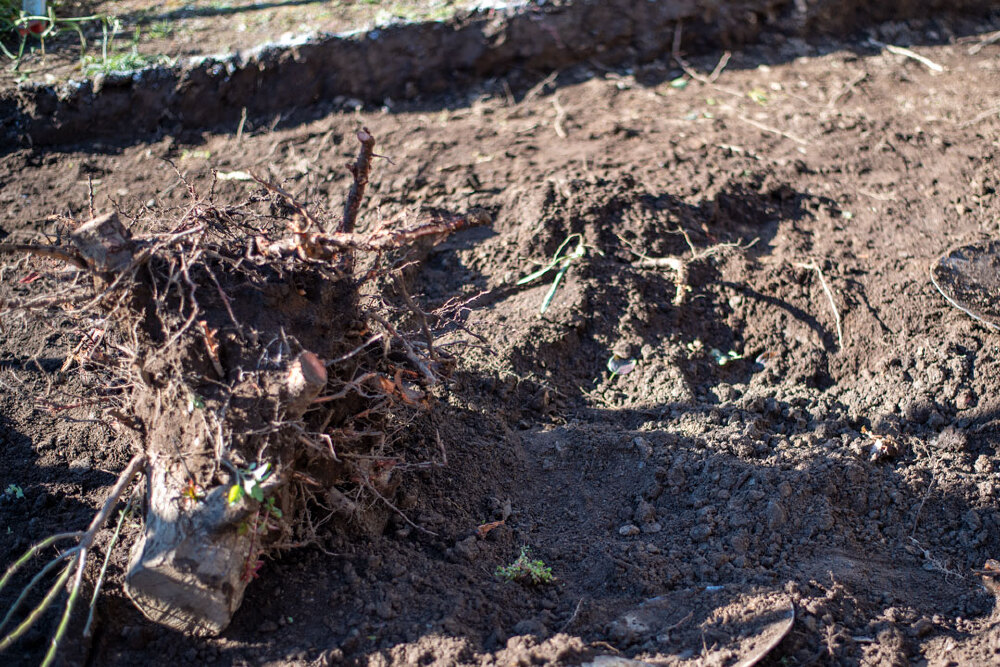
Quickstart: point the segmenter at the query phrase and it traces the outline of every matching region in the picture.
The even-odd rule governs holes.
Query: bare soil
[[[497,81],[393,112],[302,109],[236,135],[188,132],[143,143],[98,143],[14,152],[0,159],[5,231],[14,236],[44,231],[52,213],[87,218],[89,179],[99,208],[183,210],[189,197],[167,158],[202,192],[211,189],[212,172],[265,171],[318,212],[338,210],[350,180],[345,168],[361,124],[378,136],[381,155],[361,219],[374,221],[431,209],[487,208],[496,216],[493,228],[464,231],[427,252],[412,273],[411,290],[428,309],[457,296],[469,300],[465,325],[484,340],[462,358],[447,391],[408,436],[416,453],[440,437],[449,465],[405,472],[394,502],[429,537],[396,515],[383,532],[337,531],[265,565],[229,629],[216,639],[185,638],[147,623],[120,592],[126,551],[115,551],[94,640],[64,652],[68,664],[637,664],[734,664],[794,606],[796,624],[765,664],[989,664],[998,661],[1000,634],[992,595],[972,571],[1000,553],[997,437],[1000,352],[995,333],[948,304],[930,282],[930,264],[951,246],[997,235],[1000,44],[979,44],[999,23],[938,19],[879,25],[867,35],[816,43],[774,37],[733,54],[713,84],[689,79],[667,59],[627,70],[592,64],[562,70],[547,84],[512,91]],[[18,484],[25,497],[0,496],[0,554],[15,554],[50,533],[83,527],[130,455],[129,439],[112,427],[85,375],[57,372],[82,333],[9,313],[3,317],[0,487]],[[573,233],[586,244],[541,316],[552,274],[524,286],[516,281],[546,263]],[[524,547],[551,567],[556,581],[538,587],[504,581],[494,574]],[[36,663],[51,622],[17,644],[12,662]],[[241,200],[250,186],[228,179],[215,184],[217,202]],[[875,46],[867,39],[912,47],[943,71]],[[32,276],[10,261],[1,274],[8,293]],[[692,66],[707,76],[724,55],[692,56]],[[637,361],[630,374],[608,373],[611,355]],[[684,271],[644,263],[642,258],[672,258]],[[481,537],[479,525],[504,522]]]

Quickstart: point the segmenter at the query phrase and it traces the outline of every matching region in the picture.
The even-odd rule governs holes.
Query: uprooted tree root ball
[[[435,386],[453,365],[451,355],[434,339],[451,325],[452,308],[426,314],[417,308],[400,277],[408,248],[424,238],[432,242],[457,229],[490,222],[485,212],[439,217],[420,224],[376,226],[363,234],[353,230],[373,157],[374,137],[365,129],[343,218],[337,225],[321,223],[280,187],[258,178],[259,189],[244,203],[222,207],[190,190],[193,204],[179,221],[137,219],[127,230],[113,212],[79,225],[65,220],[72,244],[0,246],[4,252],[28,253],[41,279],[24,287],[25,298],[4,304],[6,310],[55,312],[73,319],[88,336],[70,359],[86,372],[103,374],[105,408],[142,443],[127,476],[141,470],[146,476],[144,535],[133,545],[125,592],[149,619],[187,633],[216,634],[226,627],[267,553],[313,541],[317,522],[358,520],[375,530],[396,510],[392,500],[403,468],[437,464],[435,451],[422,461],[405,461],[395,445],[402,428],[420,411],[430,407]],[[100,524],[129,485],[123,479],[105,505]],[[381,294],[391,286],[403,303],[395,308]],[[69,563],[82,572],[89,544],[75,552],[82,557]],[[93,531],[69,538],[93,541]]]

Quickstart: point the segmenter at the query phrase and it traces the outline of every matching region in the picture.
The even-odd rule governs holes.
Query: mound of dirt
[[[171,158],[199,193],[216,186],[216,201],[242,202],[252,190],[232,174],[258,168],[320,218],[340,207],[359,123],[371,126],[390,161],[376,161],[359,234],[411,211],[489,210],[495,222],[426,248],[381,292],[394,307],[387,320],[418,333],[422,325],[403,292],[424,312],[446,313],[433,345],[456,353],[450,379],[435,391],[436,408],[391,431],[406,452],[393,467],[400,481],[383,525],[340,518],[337,531],[317,525],[318,543],[266,561],[230,625],[219,637],[184,637],[147,622],[123,595],[126,554],[113,550],[93,641],[68,650],[102,664],[637,664],[743,664],[780,639],[764,664],[904,664],[911,661],[992,664],[1000,647],[993,598],[977,572],[999,553],[996,333],[949,305],[931,283],[928,269],[946,250],[996,236],[998,112],[988,96],[1000,49],[991,36],[1000,24],[938,18],[877,25],[865,39],[804,43],[773,34],[757,47],[691,59],[687,71],[669,60],[622,70],[591,65],[566,68],[531,89],[485,84],[446,102],[387,113],[311,108],[237,136],[189,134],[148,143],[21,150],[0,161],[11,235],[50,228],[45,216],[70,210],[84,218],[89,177],[99,204],[117,201],[126,218],[146,209],[179,215],[191,205],[185,186],[158,158]],[[0,470],[24,492],[3,495],[0,553],[15,553],[56,530],[83,528],[129,458],[128,439],[100,403],[101,378],[89,369],[57,374],[86,333],[60,313],[29,328],[8,315],[0,348],[4,442]],[[534,585],[497,576],[527,548],[555,580]],[[27,290],[36,279],[28,265],[13,263],[3,268],[4,290]],[[38,661],[54,618],[17,644],[25,662]],[[134,540],[143,528],[134,518],[123,527],[123,540]],[[110,538],[106,530],[94,546],[103,557]],[[906,43],[911,53],[874,46]]]

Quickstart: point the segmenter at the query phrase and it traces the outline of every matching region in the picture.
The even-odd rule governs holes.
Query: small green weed
[[[114,41],[122,29],[122,22],[117,17],[104,17],[102,21],[102,45],[100,57],[88,55],[82,55],[81,62],[85,74],[91,76],[101,73],[107,74],[113,72],[127,72],[158,64],[169,62],[168,58],[162,55],[143,55],[138,52],[138,45],[142,35],[141,30],[137,27],[133,33],[130,45],[117,52],[114,47]]]
[[[21,487],[15,484],[11,483],[4,491],[4,495],[17,499],[23,499],[24,495],[23,491]]]
[[[543,276],[551,271],[557,271],[553,281],[540,307],[539,314],[544,314],[547,310],[553,299],[561,281],[568,271],[571,265],[581,258],[585,256],[587,247],[581,234],[575,233],[569,235],[558,248],[550,262],[540,269],[518,280],[516,284],[520,286],[531,282]],[[578,243],[573,251],[563,254],[567,247],[575,239]]]
[[[551,569],[540,559],[532,560],[530,556],[530,551],[527,546],[523,546],[518,558],[508,566],[498,566],[495,575],[507,580],[536,585],[552,583],[554,579]]]
[[[228,504],[234,505],[242,500],[246,495],[259,502],[265,502],[261,483],[269,477],[271,472],[271,467],[268,462],[261,466],[253,464],[247,469],[230,468],[236,475],[236,483],[231,486],[227,496]]]
[[[743,355],[739,354],[734,350],[730,350],[724,353],[716,348],[712,348],[709,353],[715,362],[720,366],[725,366],[731,362],[743,359]]]
[[[170,37],[175,31],[174,25],[168,21],[163,20],[154,22],[150,27],[147,34],[152,38],[157,39],[164,39]]]

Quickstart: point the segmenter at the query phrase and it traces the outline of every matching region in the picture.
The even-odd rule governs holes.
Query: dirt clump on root
[[[66,217],[57,221],[70,243],[0,243],[0,252],[26,255],[36,277],[21,297],[10,295],[3,307],[31,315],[53,309],[88,334],[60,370],[85,369],[101,377],[103,398],[115,406],[107,414],[135,435],[137,454],[88,533],[81,538],[79,571],[69,610],[79,589],[90,541],[137,471],[145,475],[143,532],[133,544],[124,591],[149,620],[190,635],[217,635],[228,625],[267,555],[318,541],[315,523],[353,524],[363,532],[380,533],[393,510],[400,454],[396,432],[433,401],[432,392],[454,365],[450,352],[433,344],[439,316],[421,312],[407,295],[405,303],[420,317],[422,340],[406,332],[407,315],[389,312],[382,296],[414,241],[435,241],[458,229],[490,222],[483,211],[437,218],[409,227],[379,225],[360,235],[353,231],[371,169],[375,139],[362,129],[357,162],[348,166],[354,178],[342,219],[336,225],[316,219],[280,187],[258,178],[260,189],[243,202],[223,207],[185,183],[193,203],[179,220],[137,215],[126,230],[117,211],[80,224]]]

